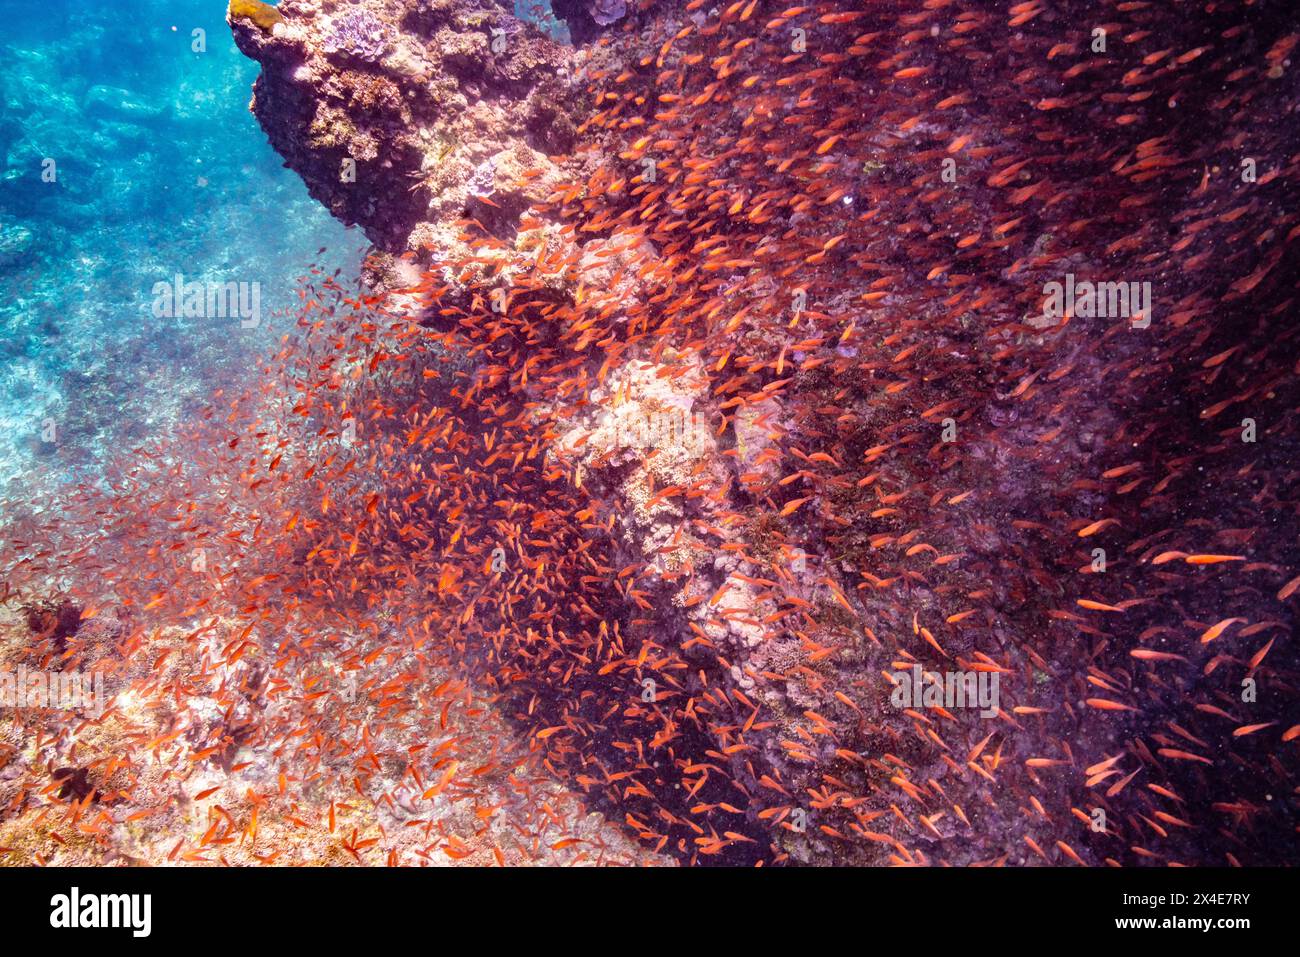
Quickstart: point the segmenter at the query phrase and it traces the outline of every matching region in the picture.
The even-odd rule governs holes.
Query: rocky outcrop
[[[860,10],[756,13],[757,4],[573,2],[559,7],[577,47],[560,47],[498,7],[388,0],[333,5],[286,1],[279,24],[234,18],[241,47],[264,64],[253,107],[279,150],[337,216],[363,225],[381,251],[367,277],[375,286],[436,285],[439,310],[396,304],[464,348],[460,407],[489,408],[515,441],[513,465],[545,453],[545,483],[583,488],[564,508],[603,548],[579,582],[609,590],[609,605],[580,607],[584,642],[547,660],[532,626],[502,625],[503,685],[527,684],[514,719],[610,816],[669,854],[836,863],[978,863],[1068,860],[1097,862],[1209,860],[1202,840],[1227,802],[1212,802],[1197,821],[1163,817],[1198,840],[1148,851],[1138,788],[1096,787],[1123,751],[1159,775],[1165,796],[1208,791],[1199,767],[1224,760],[1141,743],[1205,685],[1135,670],[1131,659],[1189,661],[1142,645],[1162,633],[1259,618],[1263,589],[1233,618],[1234,593],[1171,577],[1165,562],[1217,565],[1284,553],[1258,547],[1256,516],[1191,515],[1206,486],[1173,497],[1218,413],[1255,401],[1285,375],[1215,384],[1228,358],[1258,348],[1276,371],[1293,364],[1255,319],[1285,314],[1291,291],[1261,285],[1285,252],[1242,253],[1231,284],[1200,272],[1218,250],[1191,253],[1178,277],[1164,267],[1215,223],[1227,230],[1257,202],[1220,178],[1223,146],[1265,136],[1230,119],[1219,91],[1255,70],[1250,51],[1268,42],[1277,80],[1294,39],[1260,37],[1213,61],[1200,55],[1229,36],[1210,28],[1142,58],[1122,82],[1151,81],[1168,109],[1216,112],[1226,134],[1216,142],[1143,115],[1136,102],[1066,83],[1097,60],[1069,66],[1060,23],[1026,27],[1004,64],[978,54],[968,76],[938,72],[915,42],[928,34],[946,50],[944,71],[978,48],[975,23],[918,25]],[[1183,417],[1163,418],[1150,363],[1153,343],[1085,308],[1058,329],[1031,320],[1052,282],[1105,261],[1116,275],[1149,278],[1175,310],[1156,334],[1162,389],[1184,382]],[[1240,479],[1254,470],[1255,416],[1206,449]],[[1214,341],[1198,324],[1217,301],[1247,339]],[[1134,211],[1167,207],[1183,191],[1167,222],[1196,224],[1177,242]],[[550,628],[574,589],[567,578],[529,615]],[[1058,149],[1104,115],[1114,125],[1066,163]],[[506,482],[512,457],[502,449],[462,472]],[[1071,822],[1097,806],[1122,827],[1083,833]],[[552,490],[534,485],[498,502],[527,513]],[[1281,219],[1251,242],[1260,248],[1300,229]],[[1283,721],[1267,713],[1232,733],[1244,737]],[[1199,748],[1220,732],[1189,716]],[[452,605],[460,572],[439,571]],[[1156,607],[1177,607],[1176,625],[1158,620]],[[1258,286],[1262,307],[1235,311]],[[1002,95],[969,96],[987,78]],[[579,103],[584,69],[596,95]]]
[[[300,174],[312,195],[344,222],[361,226],[378,249],[390,253],[427,248],[440,257],[457,251],[455,220],[471,214],[493,230],[512,231],[515,218],[541,194],[554,167],[549,157],[571,148],[580,91],[571,70],[573,51],[511,16],[508,2],[374,0],[363,4],[287,0],[276,8],[282,19],[267,25],[235,6],[228,15],[239,49],[262,65],[250,107],[288,166]],[[515,186],[518,171],[539,170],[532,191]]]
[[[614,317],[664,291],[662,281],[638,278],[659,254],[639,230],[619,225],[599,236],[577,236],[558,221],[524,211],[553,197],[559,183],[585,182],[595,167],[595,155],[562,156],[576,146],[575,116],[591,107],[581,77],[605,56],[590,40],[627,13],[621,2],[556,5],[569,21],[577,46],[562,46],[510,14],[508,4],[455,0],[369,0],[353,4],[287,0],[278,6],[284,21],[265,26],[232,12],[230,20],[240,50],[263,65],[250,105],[275,147],[318,199],[343,221],[360,225],[376,247],[367,279],[375,288],[406,286],[416,274],[402,256],[426,263],[472,259],[461,235],[470,217],[501,241],[502,265],[520,252],[556,263],[551,292]],[[762,586],[735,578],[749,549],[775,556],[788,588],[817,599],[798,579],[807,571],[804,552],[747,516],[745,477],[771,472],[783,414],[775,398],[737,414],[737,449],[713,434],[720,410],[697,358],[630,351],[612,363],[605,380],[582,408],[561,410],[544,401],[537,405],[562,423],[549,454],[621,517],[622,561],[643,568],[658,632],[653,640],[668,648],[725,648],[733,681],[779,715],[796,715],[810,704],[756,684],[749,675],[790,664],[801,643],[793,634],[769,635],[753,613]],[[463,270],[443,272],[453,297],[479,269],[476,258]],[[786,767],[775,738],[763,748],[764,759]],[[727,595],[721,606],[698,599],[721,590]],[[806,861],[813,850],[801,843],[789,852]],[[804,772],[787,766],[787,780],[797,782]]]

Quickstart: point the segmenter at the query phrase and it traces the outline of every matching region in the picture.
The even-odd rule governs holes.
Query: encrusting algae
[[[264,31],[270,32],[276,24],[284,22],[284,18],[274,5],[255,0],[229,0],[228,9],[228,16],[231,20],[244,19],[251,21]]]

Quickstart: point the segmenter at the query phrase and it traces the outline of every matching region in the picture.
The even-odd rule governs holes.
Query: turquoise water
[[[126,5],[83,2],[23,3],[0,0],[0,159],[0,494],[21,495],[47,482],[91,477],[111,450],[163,436],[217,387],[232,385],[290,324],[297,280],[311,263],[354,270],[364,241],[359,231],[345,229],[309,197],[297,174],[285,169],[247,108],[258,67],[238,53],[224,19],[224,2],[134,0]],[[155,284],[174,284],[178,273],[186,283],[236,284],[241,291],[257,294],[258,322],[220,306],[193,314],[156,308]]]
[[[561,43],[572,43],[569,26],[554,14],[549,0],[514,0],[513,14],[522,21],[531,23],[555,41]]]

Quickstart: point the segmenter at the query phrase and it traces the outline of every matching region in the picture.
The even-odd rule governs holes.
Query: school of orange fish
[[[28,666],[103,671],[118,697],[100,719],[51,711],[6,716],[21,729],[0,739],[0,852],[8,863],[59,862],[131,843],[146,862],[861,864],[1262,865],[1296,860],[1300,730],[1293,628],[1300,589],[1297,276],[1300,200],[1295,13],[1279,3],[809,3],[647,4],[584,52],[593,108],[547,202],[513,217],[486,196],[472,199],[460,224],[475,254],[457,262],[408,253],[405,281],[379,289],[308,276],[297,325],[248,391],[218,392],[202,420],[131,450],[105,479],[40,512],[8,504],[0,572],[6,609],[26,608]],[[705,436],[680,483],[618,444],[596,446],[636,376],[689,395]],[[1150,324],[1072,314],[1041,323],[1044,285],[1066,276],[1152,284]],[[890,705],[893,675],[914,666],[998,675],[999,711]],[[635,511],[615,491],[631,469],[644,487]]]

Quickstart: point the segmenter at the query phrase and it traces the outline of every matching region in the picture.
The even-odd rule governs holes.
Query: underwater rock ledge
[[[452,222],[462,216],[472,192],[486,192],[499,207],[517,212],[543,196],[544,175],[530,193],[516,190],[512,173],[527,167],[553,171],[548,155],[563,153],[574,142],[574,117],[582,90],[572,81],[573,49],[561,46],[512,17],[508,3],[374,0],[343,6],[311,0],[287,0],[276,8],[282,19],[267,27],[232,3],[228,17],[239,50],[262,66],[249,106],[286,164],[301,176],[312,195],[344,223],[359,225],[377,248],[392,253],[429,246],[446,253],[460,248]]]

